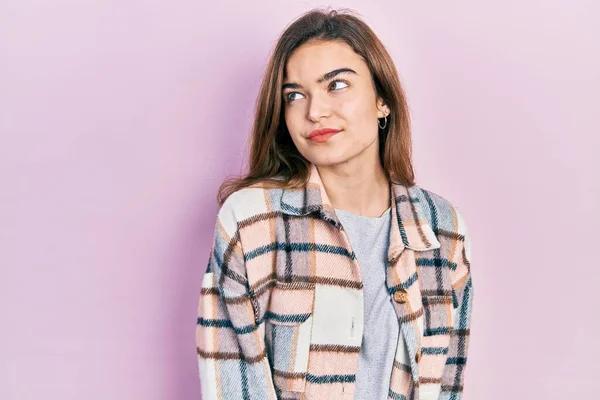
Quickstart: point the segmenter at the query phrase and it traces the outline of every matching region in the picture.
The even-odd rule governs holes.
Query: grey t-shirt
[[[399,324],[386,284],[386,264],[391,218],[391,208],[378,217],[364,217],[346,211],[334,209],[344,228],[360,266],[363,283],[365,323],[356,379],[355,400],[381,400],[388,399],[389,385],[399,334]]]

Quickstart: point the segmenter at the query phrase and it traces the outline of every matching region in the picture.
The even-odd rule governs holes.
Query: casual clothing
[[[267,399],[354,400],[364,335],[369,335],[369,317],[364,310],[369,290],[349,237],[332,207],[317,170],[313,164],[308,184],[302,189],[269,189],[257,184],[233,193],[220,208],[215,227],[213,245],[199,298],[196,340],[203,400],[263,400]],[[448,200],[416,185],[408,186],[392,182],[389,241],[385,254],[385,282],[398,322],[398,342],[405,346],[396,346],[387,399],[430,400],[460,400],[468,351],[473,292],[470,269],[471,243],[462,214]]]
[[[379,217],[364,217],[346,211],[335,209],[336,214],[340,220],[345,231],[348,236],[359,265],[363,284],[365,324],[356,377],[355,399],[386,399],[388,395],[390,379],[397,345],[404,345],[403,340],[398,344],[399,332],[399,324],[391,299],[386,286],[386,259],[391,219],[391,207]]]

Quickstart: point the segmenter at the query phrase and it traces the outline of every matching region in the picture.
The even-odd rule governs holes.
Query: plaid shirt
[[[268,189],[257,186],[240,190],[231,195],[219,210],[208,268],[203,278],[198,310],[196,338],[200,379],[204,400],[229,399],[261,400],[270,399],[353,399],[364,324],[363,296],[360,269],[345,232],[330,203],[317,170],[313,164],[308,185],[303,189]],[[470,241],[465,223],[460,213],[449,201],[416,185],[391,184],[392,219],[387,261],[386,284],[399,321],[400,333],[391,377],[381,377],[390,381],[388,400],[457,400],[461,398],[467,354],[473,293],[470,270]]]

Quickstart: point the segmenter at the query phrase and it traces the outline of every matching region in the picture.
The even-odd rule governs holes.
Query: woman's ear
[[[382,98],[378,98],[377,103],[378,114],[378,118],[383,118],[389,115],[390,114],[390,110],[388,106],[387,106]]]

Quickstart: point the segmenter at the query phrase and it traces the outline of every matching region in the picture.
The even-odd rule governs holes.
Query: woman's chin
[[[350,159],[350,157],[343,155],[332,154],[330,155],[321,154],[317,156],[309,159],[310,162],[318,167],[331,167],[335,165],[342,164]]]

